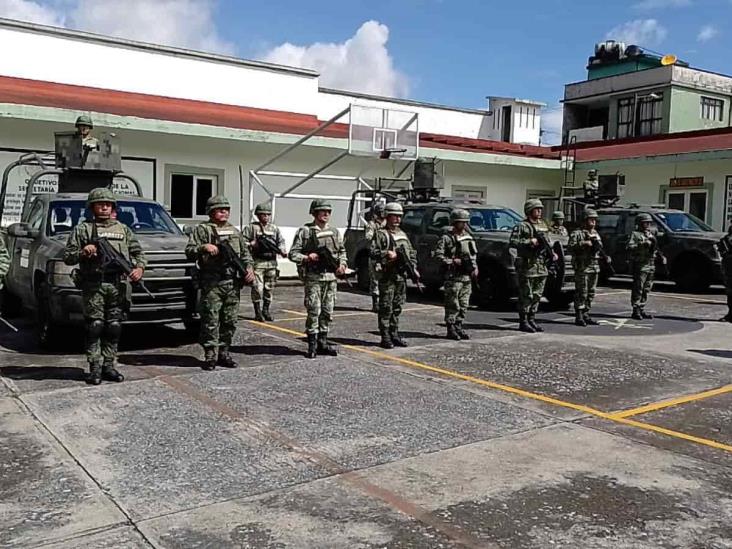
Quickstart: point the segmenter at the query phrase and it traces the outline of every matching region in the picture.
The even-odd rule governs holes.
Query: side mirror
[[[656,234],[656,238],[663,238],[665,236],[665,232],[663,231],[657,231]]]
[[[24,238],[29,237],[29,227],[27,223],[13,223],[8,228],[8,235],[10,236]]]

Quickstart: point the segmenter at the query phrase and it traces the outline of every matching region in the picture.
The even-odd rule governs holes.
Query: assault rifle
[[[102,271],[116,272],[123,273],[127,278],[135,268],[129,260],[111,244],[107,238],[98,236],[97,227],[96,223],[93,224],[92,243],[96,248]],[[133,283],[138,285],[147,295],[154,299],[156,298],[145,285],[142,279]]]
[[[616,273],[612,264],[612,259],[606,252],[603,247],[599,237],[590,239],[592,244],[592,252],[593,256],[599,256],[604,262],[609,276],[615,276]]]
[[[419,274],[404,248],[400,246],[396,246],[394,251],[397,253],[396,262],[396,268],[398,272],[413,282],[417,287],[420,292],[424,291],[423,287],[421,283]]]
[[[275,259],[277,256],[282,255],[282,251],[279,246],[275,237],[274,236],[261,233],[256,238],[257,248],[256,246],[257,254],[266,259]]]
[[[655,265],[655,262],[657,258],[660,260],[661,265],[660,270],[660,274],[665,278],[669,276],[666,256],[658,249],[657,244],[657,239],[655,235],[649,233],[648,237],[651,243],[650,251]]]
[[[548,271],[551,276],[556,276],[558,271],[558,260],[554,260],[555,253],[546,236],[545,232],[537,230],[535,232],[535,237],[539,244],[539,256],[543,261]]]
[[[319,262],[323,271],[328,272],[336,273],[340,266],[340,262],[338,259],[328,247],[324,246],[320,246],[315,252],[320,257]],[[344,275],[340,275],[340,278],[344,279],[349,286],[353,286],[348,277],[354,275],[355,271],[346,268]]]
[[[221,239],[217,234],[214,240],[216,240],[215,244],[218,248],[221,256],[221,260],[225,268],[230,269],[233,271],[236,280],[243,284],[247,284],[246,279],[249,273],[247,266],[241,258],[239,254],[235,251],[228,239]]]

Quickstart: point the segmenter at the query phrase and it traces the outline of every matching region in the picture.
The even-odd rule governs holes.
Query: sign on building
[[[670,188],[679,188],[698,187],[702,187],[704,184],[704,176],[698,177],[686,177],[670,178]]]

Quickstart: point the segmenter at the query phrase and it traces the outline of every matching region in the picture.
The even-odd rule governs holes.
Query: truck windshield
[[[495,231],[511,231],[516,224],[521,220],[521,216],[513,210],[506,208],[472,208],[468,210],[470,215],[469,225],[472,231],[480,232]]]
[[[683,212],[662,212],[656,214],[672,232],[711,232],[713,229],[697,218],[690,214]]]
[[[170,216],[159,204],[145,202],[119,201],[117,205],[116,214],[118,220],[128,226],[133,232],[142,234],[147,233],[165,233],[179,235],[183,234]],[[64,200],[51,202],[49,213],[48,232],[50,236],[68,233],[81,221],[91,218],[91,213],[86,207],[85,201]]]

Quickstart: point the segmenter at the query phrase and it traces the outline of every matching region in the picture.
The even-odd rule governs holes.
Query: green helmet
[[[385,207],[384,203],[380,202],[378,202],[374,204],[371,208],[373,215],[375,215],[379,217],[384,217]]]
[[[93,123],[91,117],[88,115],[85,114],[78,116],[76,120],[75,125],[77,127],[81,125],[90,126],[88,127],[93,128]]]
[[[93,203],[102,202],[109,202],[116,206],[116,199],[113,193],[110,189],[104,187],[100,187],[94,189],[89,192],[86,203],[89,208]]]
[[[586,208],[583,215],[583,219],[589,219],[593,218],[596,219],[599,217],[597,211],[594,211],[596,210],[590,208]]]
[[[537,208],[544,208],[543,203],[538,199],[534,198],[526,201],[524,205],[524,210],[525,214],[529,214],[533,210]]]
[[[271,204],[269,203],[262,203],[257,205],[254,211],[255,216],[256,215],[263,214],[271,214],[272,212]]]
[[[401,204],[396,202],[386,203],[384,210],[385,215],[397,215],[402,216],[404,212],[403,213],[403,208]]]
[[[561,220],[565,219],[565,214],[561,211],[555,211],[554,213],[553,211],[552,218],[554,220]]]
[[[451,212],[450,217],[450,223],[461,222],[469,222],[470,218],[470,215],[468,211],[464,209],[456,209]]]
[[[327,200],[323,199],[316,199],[311,202],[310,209],[310,214],[314,214],[315,212],[325,210],[332,211],[332,206]]]
[[[636,221],[636,223],[639,224],[645,222],[652,222],[652,218],[650,214],[646,213],[641,213],[637,216]]]
[[[209,215],[214,209],[221,208],[231,208],[230,203],[227,197],[223,195],[216,195],[209,198],[206,203],[206,211]]]

